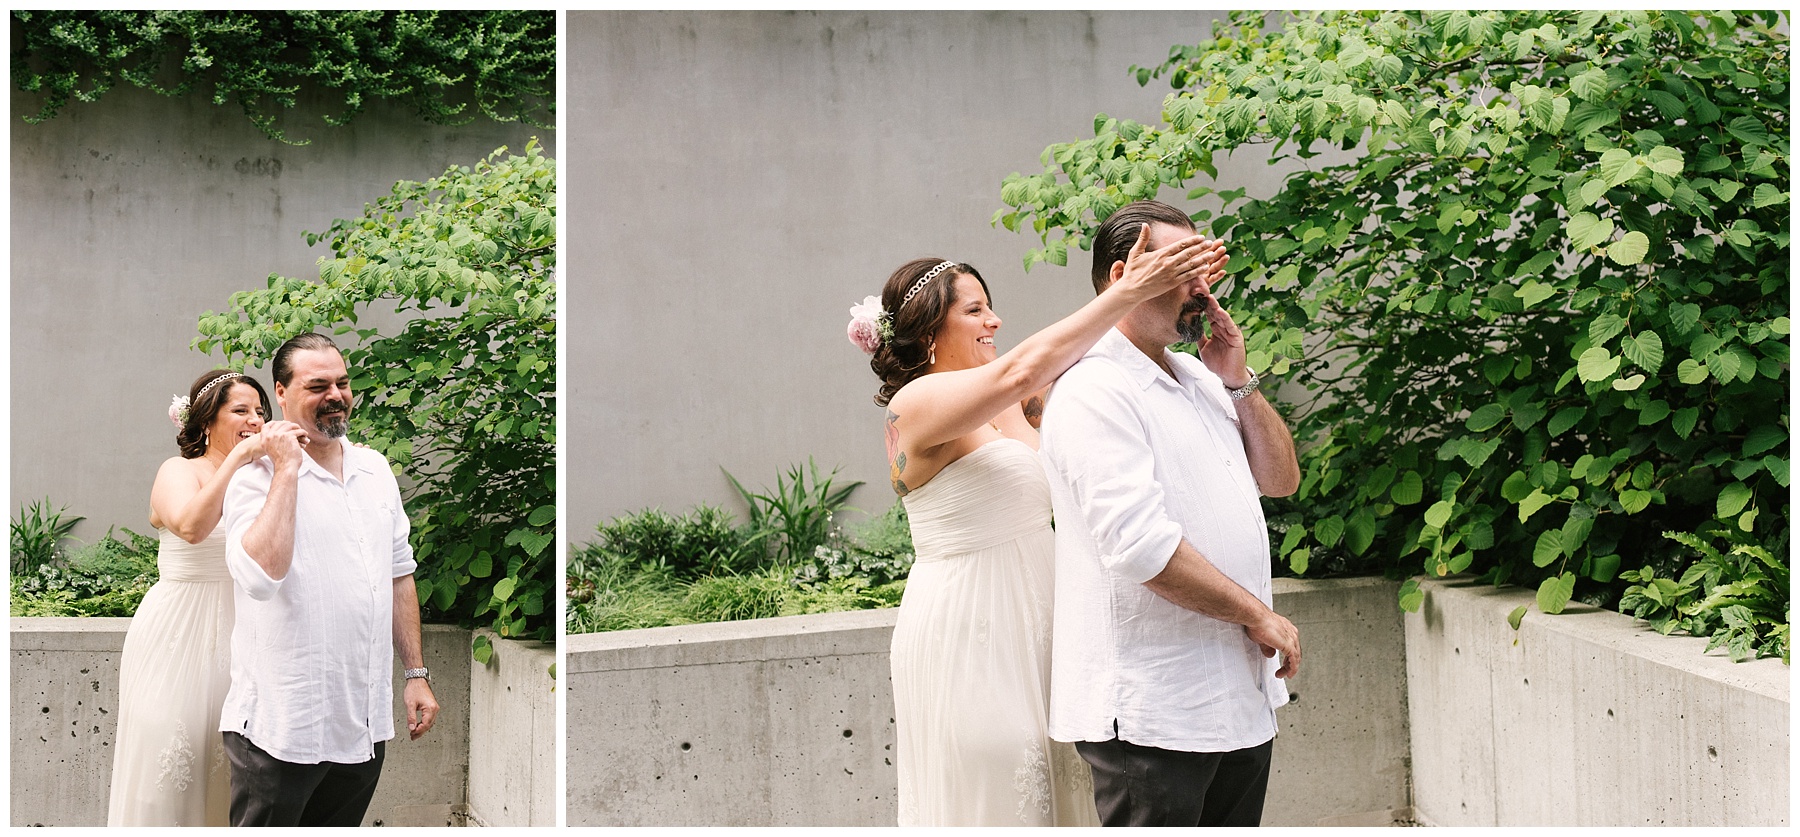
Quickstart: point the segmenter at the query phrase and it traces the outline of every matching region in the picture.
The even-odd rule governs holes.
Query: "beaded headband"
[[[915,282],[904,296],[900,306],[904,306],[908,302],[931,280],[946,270],[956,266],[955,262],[946,261],[941,263],[928,272]]]
[[[222,382],[242,377],[244,377],[239,373],[232,372],[218,377],[204,385],[194,399],[196,402],[203,398],[207,392]]]
[[[242,373],[230,372],[214,379],[203,386],[193,399],[180,395],[173,396],[168,412],[171,422],[178,427],[183,427],[187,420],[191,404],[203,398],[205,394],[221,382],[232,380],[243,377]]]

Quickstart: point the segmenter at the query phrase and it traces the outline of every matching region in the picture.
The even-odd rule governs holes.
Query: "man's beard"
[[[326,437],[334,439],[341,438],[347,434],[347,416],[349,405],[341,401],[332,401],[321,405],[318,412],[317,424]],[[345,411],[337,416],[326,417],[321,414],[334,410],[341,410]]]
[[[1211,305],[1205,296],[1197,296],[1184,303],[1177,317],[1176,327],[1182,342],[1201,344],[1206,338],[1206,313]]]

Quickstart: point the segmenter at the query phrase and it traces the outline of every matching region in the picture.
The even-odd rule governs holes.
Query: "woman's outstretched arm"
[[[1145,224],[1127,259],[1123,275],[1076,312],[1028,338],[991,363],[969,369],[924,376],[905,385],[888,404],[890,435],[897,434],[898,450],[910,451],[918,458],[931,449],[972,432],[1011,405],[1017,404],[1043,389],[1081,358],[1108,330],[1138,304],[1187,282],[1201,280],[1209,284],[1221,274],[1228,259],[1221,242],[1193,235],[1158,250],[1146,252],[1152,224]]]

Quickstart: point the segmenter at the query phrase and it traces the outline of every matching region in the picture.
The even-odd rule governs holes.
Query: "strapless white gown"
[[[900,825],[1097,825],[1089,768],[1070,745],[1051,741],[1046,735],[1054,561],[1050,492],[1036,453],[1021,441],[1003,437],[946,466],[930,482],[904,496],[917,556],[909,576],[892,641],[891,674],[895,694]]]
[[[226,529],[221,524],[201,544],[190,544],[167,530],[159,530],[158,577],[131,620],[121,658],[120,694],[107,825],[228,825],[229,772],[218,724],[230,680],[230,637],[235,615],[232,581],[225,564]]]

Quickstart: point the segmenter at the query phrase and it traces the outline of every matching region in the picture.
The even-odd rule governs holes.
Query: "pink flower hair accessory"
[[[854,305],[849,309],[851,317],[847,330],[848,340],[867,354],[873,354],[886,338],[891,336],[891,328],[887,321],[887,313],[881,308],[880,298],[870,294],[862,303]]]

